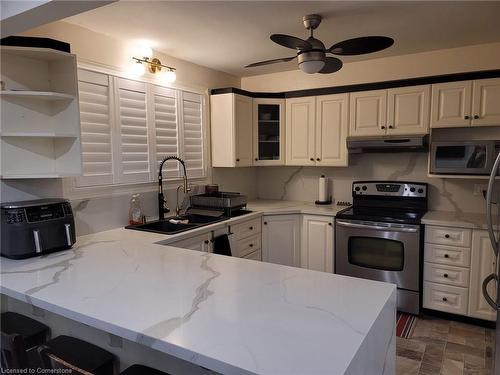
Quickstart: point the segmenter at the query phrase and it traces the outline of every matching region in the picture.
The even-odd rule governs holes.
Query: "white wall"
[[[387,153],[383,154],[360,154],[350,156],[349,168],[307,167],[271,167],[258,169],[258,197],[262,199],[280,199],[313,202],[318,198],[318,178],[322,173],[329,178],[335,201],[347,201],[352,202],[351,189],[353,180],[389,180],[423,182],[429,183],[429,209],[434,210],[481,213],[485,212],[485,201],[483,197],[473,195],[474,184],[485,184],[487,180],[466,180],[431,178],[427,177],[427,153]]]
[[[366,60],[365,61],[345,63],[341,71],[331,74],[306,74],[298,70],[248,77],[243,77],[241,81],[241,88],[246,90],[267,92],[296,90],[323,87],[338,86],[362,83],[382,81],[474,71],[500,69],[500,43],[486,44],[397,56]]]

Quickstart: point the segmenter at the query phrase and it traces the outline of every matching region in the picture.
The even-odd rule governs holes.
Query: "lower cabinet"
[[[211,244],[212,246],[211,239],[212,235],[211,231],[206,233],[202,234],[182,240],[169,244],[167,245],[180,248],[193,250],[205,252],[211,252]]]
[[[300,266],[300,215],[270,215],[262,217],[262,261],[291,266]]]
[[[470,285],[469,292],[469,308],[468,315],[472,317],[488,320],[496,320],[496,313],[485,300],[482,293],[482,281],[490,274],[496,272],[496,262],[494,254],[487,231],[478,231],[473,231],[472,240],[471,263]],[[496,297],[496,283],[492,281],[488,286],[488,293],[494,300]]]
[[[333,273],[334,251],[334,217],[314,215],[303,215],[302,220],[301,247],[301,254],[300,267],[308,269]]]

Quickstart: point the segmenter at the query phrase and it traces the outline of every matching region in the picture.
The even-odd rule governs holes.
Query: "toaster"
[[[69,201],[62,199],[41,199],[36,200],[0,203],[0,220],[1,224],[0,239],[0,254],[5,257],[13,259],[22,259],[71,248],[76,241],[75,227],[73,213]]]

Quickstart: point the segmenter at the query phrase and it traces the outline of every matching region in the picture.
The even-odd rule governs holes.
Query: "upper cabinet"
[[[285,130],[285,99],[253,99],[253,152],[254,158],[253,165],[259,166],[262,165],[283,165],[285,162],[284,136]]]
[[[286,113],[287,117],[286,124],[286,165],[347,166],[347,157],[346,140],[348,129],[348,94],[337,94],[311,97],[287,99]]]
[[[430,85],[423,85],[421,86],[415,86],[396,88],[385,90],[376,90],[350,93],[350,129],[349,136],[355,136],[407,135],[428,133],[429,121]]]
[[[246,96],[230,93],[225,94],[215,95],[211,95],[211,127],[212,149],[212,167],[243,167],[252,165],[252,121],[253,105],[252,98]]]
[[[431,128],[457,127],[482,126],[494,126],[500,124],[500,108],[498,104],[500,101],[500,78],[494,78],[470,81],[464,81],[436,84],[432,85]]]

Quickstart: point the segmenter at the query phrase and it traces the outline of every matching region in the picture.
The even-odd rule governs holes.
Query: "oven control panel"
[[[353,196],[383,196],[406,197],[427,198],[427,184],[423,183],[403,182],[365,181],[358,181],[353,183],[353,187],[352,192]]]

